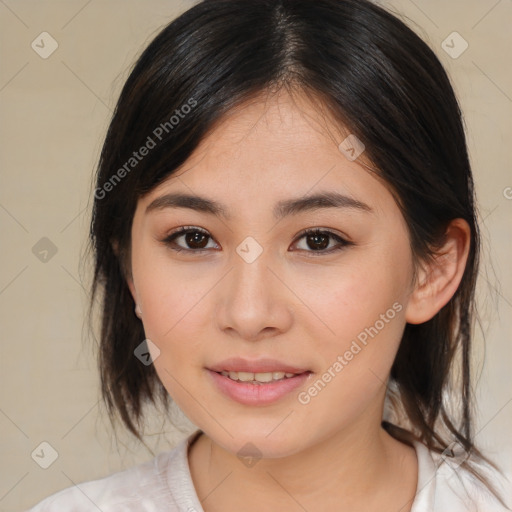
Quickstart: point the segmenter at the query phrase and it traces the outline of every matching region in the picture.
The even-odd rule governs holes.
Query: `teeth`
[[[273,381],[281,380],[285,378],[289,378],[295,376],[295,373],[281,372],[263,372],[259,373],[247,372],[224,371],[220,372],[223,376],[228,377],[233,380],[237,380],[243,382],[263,383],[267,383]]]

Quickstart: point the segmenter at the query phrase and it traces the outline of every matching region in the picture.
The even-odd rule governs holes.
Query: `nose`
[[[268,253],[264,250],[254,261],[249,262],[235,252],[232,259],[232,267],[223,280],[223,284],[217,291],[216,321],[220,329],[245,340],[255,341],[277,335],[290,329],[293,320],[292,301],[293,295],[283,282],[285,277],[280,266],[271,260]]]

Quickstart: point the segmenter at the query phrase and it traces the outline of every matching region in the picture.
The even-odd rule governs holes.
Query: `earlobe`
[[[129,288],[135,303],[135,312],[136,316],[140,319],[142,319],[142,311],[139,302],[138,303],[137,293],[134,286],[133,281],[131,278],[127,280],[127,284]]]
[[[445,234],[445,242],[433,257],[432,261],[425,264],[418,273],[418,278],[406,308],[406,322],[413,324],[421,324],[431,319],[448,303],[455,293],[463,276],[469,252],[471,240],[471,231],[467,222],[462,219],[454,219],[447,228]]]

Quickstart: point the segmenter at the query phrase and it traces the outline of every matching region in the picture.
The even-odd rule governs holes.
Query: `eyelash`
[[[176,239],[183,235],[190,233],[200,233],[205,235],[209,238],[213,240],[207,231],[197,227],[191,226],[184,226],[179,228],[160,241],[175,252],[201,253],[209,251],[211,249],[188,249],[178,246],[175,242]],[[330,231],[317,228],[310,228],[301,232],[297,237],[297,241],[307,236],[316,235],[328,236],[337,241],[339,245],[331,249],[314,251],[300,250],[312,254],[313,257],[334,253],[343,249],[347,246],[354,245],[353,243],[346,240],[334,233]]]

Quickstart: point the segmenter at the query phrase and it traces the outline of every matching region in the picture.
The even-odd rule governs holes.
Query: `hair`
[[[415,267],[432,259],[441,245],[448,222],[462,217],[471,228],[470,248],[464,273],[455,295],[430,321],[417,325],[407,324],[391,372],[396,413],[401,409],[408,428],[384,420],[382,426],[394,437],[410,444],[412,439],[422,440],[432,451],[442,453],[455,441],[467,452],[497,468],[474,446],[470,358],[480,244],[473,185],[461,112],[447,73],[431,49],[406,24],[383,8],[365,0],[203,0],[165,26],[140,55],[124,85],[108,129],[98,165],[90,238],[95,261],[90,308],[101,289],[101,329],[98,354],[102,392],[111,420],[118,414],[129,431],[142,441],[140,432],[143,406],[148,403],[169,405],[169,398],[152,365],[142,365],[133,352],[145,337],[142,323],[134,313],[134,301],[127,285],[130,269],[131,226],[138,199],[162,182],[186,161],[204,137],[236,106],[285,87],[289,92],[298,91],[318,100],[334,120],[364,142],[367,167],[389,187],[407,224]],[[497,493],[468,458],[461,464]],[[135,159],[132,152],[155,143],[143,158]],[[444,397],[448,390],[458,400],[454,411]]]

